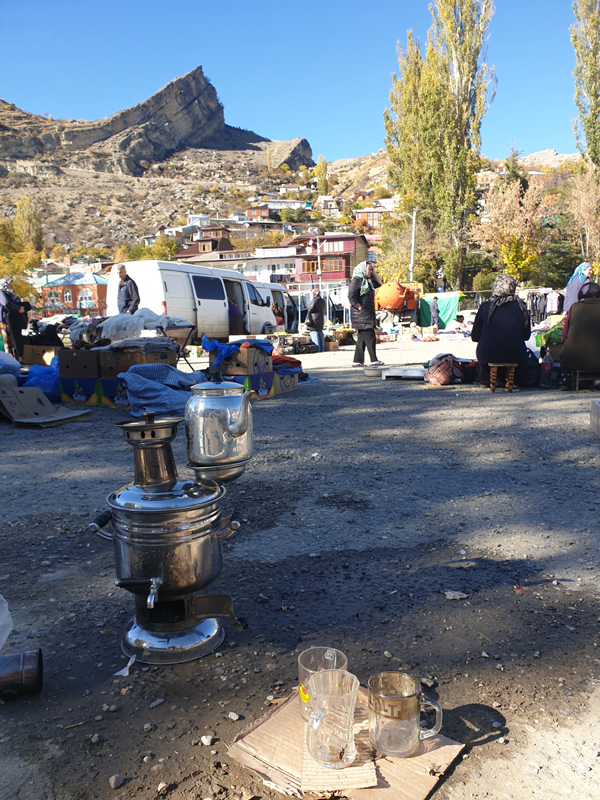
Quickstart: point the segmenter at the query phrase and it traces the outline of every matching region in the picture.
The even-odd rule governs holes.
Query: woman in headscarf
[[[5,344],[5,350],[18,360],[22,360],[23,350],[23,340],[21,331],[28,327],[27,312],[32,308],[28,302],[23,302],[14,292],[11,278],[0,279],[0,326]]]
[[[583,284],[578,294],[578,302],[573,304],[565,316],[561,337],[562,342],[566,341],[568,334],[573,308],[575,305],[579,306],[578,317],[580,314],[580,322],[579,329],[584,335],[586,327],[596,324],[597,320],[597,310],[600,303],[600,284],[589,281]]]
[[[351,310],[351,325],[357,330],[358,334],[354,357],[353,367],[364,367],[364,357],[365,349],[368,350],[372,365],[380,365],[384,364],[377,359],[375,329],[377,325],[376,321],[374,297],[376,288],[383,283],[375,271],[373,264],[363,261],[355,267],[350,284],[348,293]]]
[[[524,303],[516,295],[516,279],[506,274],[501,274],[494,281],[490,299],[481,304],[474,321],[471,337],[473,341],[478,343],[477,350],[477,358],[480,368],[480,384],[489,385],[489,363],[515,363],[519,365],[516,374],[518,384],[520,371],[526,366],[527,354],[525,343],[531,335],[530,315]]]
[[[582,262],[575,270],[570,278],[566,288],[566,294],[563,311],[566,315],[573,304],[578,301],[579,292],[584,285],[590,282],[593,269],[592,265],[588,262]]]

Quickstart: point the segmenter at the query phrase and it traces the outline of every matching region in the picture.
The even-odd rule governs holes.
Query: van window
[[[225,293],[222,281],[218,278],[194,275],[192,278],[196,294],[199,299],[224,300],[225,298]]]
[[[252,285],[251,283],[247,283],[247,288],[250,300],[251,303],[255,305],[262,306],[264,305],[264,301],[261,296],[257,291]]]

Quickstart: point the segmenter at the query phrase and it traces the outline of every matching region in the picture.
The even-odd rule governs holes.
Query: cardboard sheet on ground
[[[0,389],[0,413],[6,417],[16,425],[30,427],[46,428],[62,425],[72,422],[83,422],[91,420],[91,414],[89,410],[72,410],[62,407],[53,405],[38,387],[21,387],[17,388],[6,388]]]
[[[300,714],[297,690],[291,696],[236,736],[228,753],[241,764],[257,773],[265,783],[281,793],[309,800],[330,796],[333,790],[353,800],[424,800],[464,746],[443,736],[437,735],[420,743],[418,750],[411,757],[402,759],[388,759],[378,754],[374,763],[375,779],[370,787],[352,788],[348,781],[352,767],[341,770],[324,769],[326,786],[317,787],[319,764],[307,764],[306,759],[311,757],[305,751],[305,723]],[[364,724],[367,717],[367,691],[360,687],[357,705],[355,733],[360,752],[364,742],[368,742],[368,733]],[[359,762],[354,776],[358,780],[373,780],[368,765]]]

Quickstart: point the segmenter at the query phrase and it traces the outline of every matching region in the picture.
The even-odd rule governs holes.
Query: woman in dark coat
[[[21,331],[28,327],[27,312],[31,310],[31,305],[27,302],[22,301],[13,291],[12,278],[0,279],[0,326],[4,335],[5,349],[18,360],[22,360],[23,350],[23,340]]]
[[[471,337],[473,341],[478,343],[476,354],[480,369],[480,384],[489,385],[489,363],[517,363],[517,384],[520,371],[526,366],[527,354],[525,343],[531,335],[530,315],[524,303],[516,295],[516,279],[503,273],[494,280],[490,299],[480,306],[474,321]]]
[[[377,325],[376,321],[374,295],[376,287],[380,286],[382,282],[375,270],[373,265],[363,261],[355,267],[350,284],[348,293],[351,310],[351,325],[357,330],[358,335],[352,367],[364,367],[364,357],[365,349],[368,350],[372,365],[383,365],[381,361],[377,360],[375,329]]]

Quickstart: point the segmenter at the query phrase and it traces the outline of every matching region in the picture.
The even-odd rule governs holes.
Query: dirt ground
[[[3,486],[0,537],[0,592],[8,601],[15,625],[3,653],[43,647],[46,675],[42,694],[0,706],[0,800],[73,800],[115,797],[231,800],[279,796],[228,757],[227,746],[236,734],[267,710],[267,697],[287,696],[297,681],[297,654],[312,644],[334,645],[348,654],[349,666],[364,685],[371,674],[390,668],[407,670],[426,682],[426,693],[444,707],[443,734],[466,744],[463,755],[438,783],[435,798],[596,798],[600,760],[600,713],[598,479],[600,444],[589,427],[590,393],[529,390],[506,394],[471,386],[436,389],[422,383],[374,380],[351,368],[352,350],[303,356],[304,368],[320,380],[282,397],[254,403],[255,457],[243,477],[228,488],[224,509],[242,508],[244,527],[224,545],[224,570],[212,589],[233,594],[237,613],[249,620],[247,631],[229,629],[217,653],[178,667],[135,666],[127,679],[113,676],[125,663],[119,637],[133,609],[132,596],[116,587],[112,545],[93,536],[86,525],[105,505],[106,494],[132,479],[132,454],[115,425],[127,412],[94,408],[92,422],[41,431],[0,426],[0,474]],[[420,363],[444,349],[439,343],[381,345],[377,354],[389,364]],[[180,472],[187,475],[183,429],[173,447]],[[457,355],[472,355],[474,345],[462,340],[445,346]],[[109,778],[118,773],[125,779],[120,789],[110,789]],[[198,743],[209,730],[216,736],[212,747]],[[463,592],[467,598],[448,601],[445,591]]]

